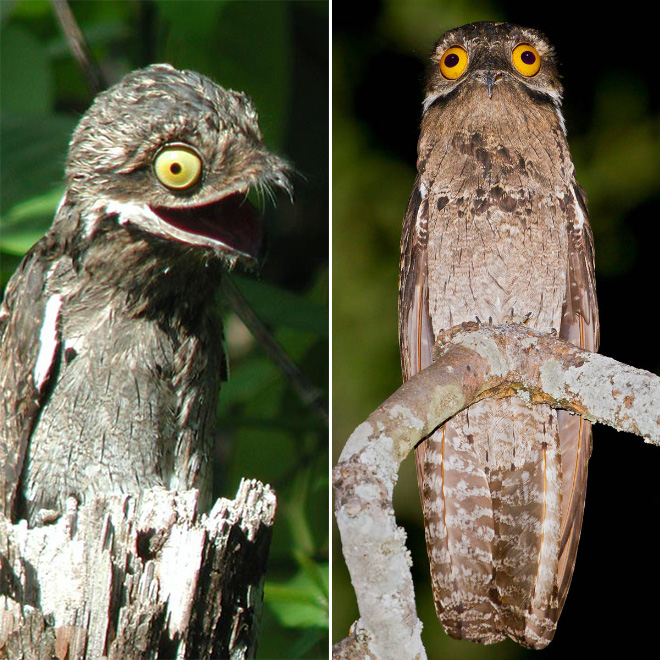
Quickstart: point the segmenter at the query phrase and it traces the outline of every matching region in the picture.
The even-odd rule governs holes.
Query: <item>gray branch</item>
[[[436,349],[435,362],[405,383],[352,433],[344,448],[334,472],[336,496],[335,514],[342,539],[344,555],[357,598],[361,619],[353,626],[350,636],[333,649],[334,658],[421,659],[427,657],[421,640],[421,623],[417,616],[404,531],[397,527],[391,501],[400,463],[416,444],[457,413],[483,398],[516,395],[531,403],[544,403],[582,415],[587,419],[640,435],[647,441],[660,445],[660,377],[585,350],[521,325],[487,326],[469,322],[441,334]]]
[[[161,489],[150,489],[137,496],[119,495],[97,498],[72,515],[63,515],[56,524],[28,529],[24,520],[13,526],[0,514],[0,658],[57,658],[71,660],[142,660],[164,658],[227,658],[241,660],[255,656],[266,563],[276,505],[274,491],[256,481],[243,480],[235,500],[219,499],[208,515],[197,513],[197,490],[178,493]]]

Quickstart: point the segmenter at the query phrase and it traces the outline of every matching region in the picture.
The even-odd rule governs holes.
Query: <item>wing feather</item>
[[[50,238],[46,236],[27,253],[6,288],[0,312],[0,508],[9,519],[15,518],[20,480],[30,436],[37,420],[42,403],[48,392],[48,385],[59,361],[61,349],[60,318],[61,297],[57,294],[48,295],[49,274],[56,265],[58,255]]]
[[[575,203],[567,212],[568,218],[569,251],[568,262],[569,273],[565,303],[559,336],[574,344],[591,351],[597,351],[599,343],[599,321],[596,295],[593,238],[590,227],[585,195],[576,183],[573,188]],[[558,575],[559,601],[558,617],[565,601],[573,572],[581,529],[586,491],[588,461],[591,453],[591,424],[580,416],[572,415],[565,411],[558,411],[563,481],[561,542]]]
[[[402,234],[399,291],[399,333],[401,364],[404,382],[431,363],[432,359],[431,355],[434,339],[428,305],[427,262],[426,254],[428,235],[428,201],[419,174],[412,190],[404,220]],[[418,484],[423,502],[423,474],[425,458],[425,442],[420,442],[415,452]]]
[[[419,175],[415,182],[404,220],[401,249],[399,296],[399,330],[401,361],[404,381],[427,366],[431,364],[434,338],[428,306],[427,253],[429,207],[425,188]]]

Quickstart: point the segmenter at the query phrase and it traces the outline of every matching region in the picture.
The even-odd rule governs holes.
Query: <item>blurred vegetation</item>
[[[350,432],[400,385],[397,327],[397,289],[401,224],[415,176],[416,147],[421,108],[424,67],[435,41],[448,29],[477,20],[505,20],[542,30],[556,47],[565,89],[564,115],[580,184],[586,189],[595,241],[598,290],[602,325],[601,352],[629,364],[660,373],[660,352],[652,319],[657,298],[658,226],[660,207],[660,128],[654,28],[637,13],[594,12],[592,6],[566,2],[540,3],[475,0],[369,0],[348,12],[335,5],[333,12],[333,278],[333,457],[335,461]],[[657,608],[651,596],[660,586],[660,567],[643,549],[652,547],[660,501],[656,486],[660,452],[637,438],[596,426],[584,525],[572,587],[554,639],[542,657],[576,657],[579,653],[621,655],[643,649],[644,630],[654,630]],[[509,641],[488,647],[450,640],[443,632],[434,612],[414,464],[411,456],[405,462],[395,493],[397,520],[407,530],[424,641],[430,658],[499,658],[530,657],[534,654]],[[333,533],[333,643],[343,638],[358,613],[335,527]]]
[[[328,396],[328,1],[264,2],[132,0],[128,1],[75,1],[70,4],[94,54],[111,84],[133,69],[161,61],[202,72],[224,86],[247,92],[257,104],[266,144],[288,157],[296,167],[296,204],[280,199],[276,209],[268,209],[266,220],[270,243],[269,255],[260,277],[236,276],[235,282],[310,380]],[[257,478],[274,486],[278,494],[278,511],[268,569],[259,656],[266,658],[327,658],[329,602],[328,557],[328,427],[297,399],[289,385],[234,315],[228,311],[225,320],[230,349],[231,377],[221,393],[218,408],[223,437],[218,446],[218,495],[232,497],[241,477]],[[24,253],[48,228],[62,192],[63,167],[69,136],[91,99],[83,77],[55,20],[49,1],[1,0],[0,5],[1,50],[0,213],[0,283],[3,287]]]

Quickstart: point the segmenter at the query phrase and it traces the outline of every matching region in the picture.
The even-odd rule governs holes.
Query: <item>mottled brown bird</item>
[[[560,108],[562,92],[553,48],[540,32],[510,24],[481,22],[450,30],[437,43],[430,59],[418,150],[418,173],[403,225],[400,288],[400,342],[404,380],[430,364],[431,350],[439,331],[466,321],[504,322],[525,319],[532,328],[549,332],[555,329],[561,338],[592,351],[598,348],[598,324],[592,240],[584,194],[577,183]],[[526,647],[542,648],[552,639],[572,576],[582,521],[591,438],[590,424],[579,417],[514,398],[482,401],[459,414],[416,448],[416,459],[437,614],[449,636],[489,644],[510,637]]]
[[[259,217],[246,198],[250,190],[290,189],[286,163],[263,145],[255,107],[244,94],[224,89],[203,75],[165,65],[155,65],[129,74],[98,97],[80,121],[71,140],[66,167],[66,190],[48,233],[29,251],[8,285],[0,311],[0,510],[9,518],[27,517],[31,524],[55,519],[72,499],[79,503],[99,493],[136,493],[146,488],[199,489],[201,502],[208,503],[211,493],[211,465],[217,396],[226,372],[222,328],[214,295],[223,272],[239,263],[253,266],[259,261],[262,231]]]

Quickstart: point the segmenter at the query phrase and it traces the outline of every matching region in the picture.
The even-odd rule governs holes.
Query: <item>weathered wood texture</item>
[[[0,515],[0,657],[15,660],[101,660],[136,660],[182,658],[229,658],[237,660],[255,657],[263,593],[263,583],[276,505],[275,492],[256,481],[243,480],[235,500],[219,499],[208,515],[197,512],[197,490],[178,493],[152,488],[139,496],[120,495],[98,498],[80,508],[76,515],[62,516],[56,524],[29,529],[24,521],[11,525]]]
[[[335,514],[342,541],[343,552],[357,598],[360,615],[348,638],[334,647],[333,657],[405,660],[427,658],[421,639],[421,623],[417,616],[404,530],[397,527],[391,501],[400,463],[416,444],[454,415],[483,398],[517,395],[530,403],[545,403],[643,437],[646,441],[660,445],[660,377],[579,348],[557,338],[519,325],[496,326],[465,323],[440,334],[432,365],[407,381],[355,430],[345,445],[334,472]]]

